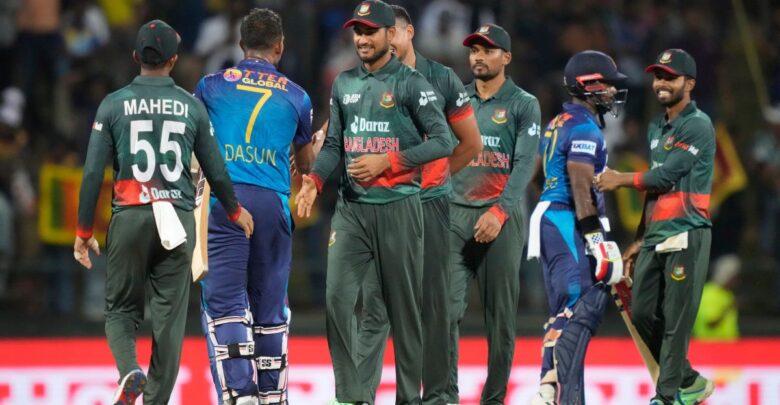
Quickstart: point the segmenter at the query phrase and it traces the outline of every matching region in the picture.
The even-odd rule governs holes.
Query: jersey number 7
[[[262,95],[256,104],[250,116],[245,132],[245,142],[250,143],[252,133],[255,122],[259,113],[263,106],[272,95],[272,90],[260,88],[239,84],[235,86],[237,90],[253,92],[262,94]]]

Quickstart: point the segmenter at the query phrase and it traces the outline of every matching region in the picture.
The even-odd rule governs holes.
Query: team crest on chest
[[[667,137],[664,143],[663,148],[668,151],[672,149],[674,145],[674,139],[675,139],[674,135],[671,135]]]
[[[380,100],[380,105],[384,108],[391,108],[395,106],[395,101],[393,93],[388,91],[388,92],[383,93]]]
[[[366,3],[368,2],[361,4],[357,14],[360,16],[366,16],[370,14],[370,3]]]
[[[681,281],[685,279],[687,275],[686,274],[685,269],[683,265],[678,265],[673,268],[673,270],[671,276],[672,279],[676,281]]]
[[[507,110],[505,109],[496,109],[493,114],[491,118],[492,121],[497,124],[503,124],[507,122]]]

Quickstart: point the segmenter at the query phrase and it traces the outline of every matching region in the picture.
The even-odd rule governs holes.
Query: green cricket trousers
[[[641,248],[635,266],[632,290],[632,321],[661,368],[656,388],[657,396],[668,402],[672,402],[678,388],[692,385],[699,374],[692,367],[687,358],[688,347],[693,326],[697,313],[708,270],[711,240],[711,228],[699,228],[688,231],[688,249],[666,253],[657,253],[654,246]]]
[[[174,386],[179,369],[191,280],[190,265],[194,247],[195,224],[192,212],[176,208],[176,212],[189,238],[183,244],[169,251],[162,247],[156,227],[151,205],[126,207],[113,214],[109,227],[107,241],[108,266],[106,283],[105,332],[121,377],[133,370],[140,368],[136,353],[136,332],[143,319],[147,291],[149,296],[153,338],[152,353],[147,374],[148,382],[144,391],[144,405],[163,405],[167,404]]]
[[[422,347],[421,308],[423,227],[422,211],[419,195],[415,194],[400,200],[385,204],[366,204],[340,199],[333,217],[329,244],[326,289],[326,315],[327,337],[334,369],[337,401],[350,403],[370,402],[371,396],[360,375],[357,362],[357,318],[355,313],[359,291],[368,272],[375,271],[394,337],[397,392],[396,404],[420,404],[420,385],[422,370]]]
[[[422,203],[424,235],[422,309],[421,317],[423,334],[423,374],[422,378],[423,392],[422,404],[446,405],[446,392],[449,375],[449,333],[448,308],[449,294],[449,202],[447,197],[441,197]],[[360,324],[358,348],[358,370],[366,387],[370,389],[371,399],[373,404],[380,381],[384,354],[390,326],[380,284],[375,272],[368,272],[363,283],[363,312]]]

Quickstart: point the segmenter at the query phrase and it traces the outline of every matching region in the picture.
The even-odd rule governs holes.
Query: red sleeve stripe
[[[473,114],[473,109],[470,103],[464,108],[458,109],[451,111],[447,118],[450,124],[455,123],[459,121],[468,117]]]
[[[502,225],[506,222],[508,216],[501,206],[497,204],[495,204],[488,209],[488,212],[490,212],[496,216],[499,220]]]
[[[639,172],[634,174],[633,181],[633,185],[636,189],[640,190],[644,190],[645,188],[642,177],[643,173]]]
[[[241,206],[239,202],[234,212],[230,214],[229,215],[228,217],[231,222],[235,222],[239,219],[241,212]]]
[[[324,183],[323,179],[318,175],[313,173],[312,173],[308,175],[311,177],[314,182],[318,193],[319,195],[322,191]]]
[[[77,236],[83,239],[88,239],[93,236],[93,230],[90,228],[86,229],[88,228],[77,227],[76,232],[76,236]]]

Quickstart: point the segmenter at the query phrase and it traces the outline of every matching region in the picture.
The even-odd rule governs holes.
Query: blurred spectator
[[[733,341],[738,339],[740,335],[738,324],[738,308],[734,292],[739,282],[739,274],[741,270],[741,262],[738,256],[734,255],[721,256],[714,264],[712,280],[705,284],[699,309],[693,331],[694,337],[702,340]]]
[[[206,20],[201,24],[198,36],[193,50],[196,55],[205,59],[204,72],[211,73],[233,66],[243,59],[243,52],[238,44],[239,33],[241,18],[247,14],[251,6],[246,0],[236,0],[228,3],[220,13]]]
[[[63,29],[66,48],[69,56],[74,59],[80,59],[89,57],[98,49],[107,44],[110,38],[110,32],[106,18],[101,8],[94,4],[93,0],[76,0],[72,5],[65,13],[63,19]]]

